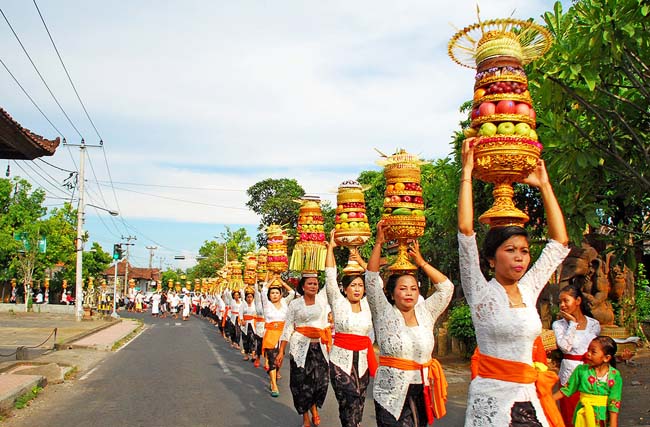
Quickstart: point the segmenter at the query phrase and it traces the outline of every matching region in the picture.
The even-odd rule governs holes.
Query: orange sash
[[[334,342],[335,346],[352,351],[360,351],[366,348],[367,352],[367,360],[369,372],[371,377],[374,377],[378,364],[372,343],[369,337],[365,336],[342,333],[335,333]]]
[[[320,339],[320,343],[327,345],[327,351],[329,352],[331,348],[332,342],[332,336],[330,327],[324,328],[319,328],[307,326],[299,326],[295,328],[295,331],[300,333],[305,336],[311,339]]]
[[[243,321],[245,322],[253,320],[255,320],[255,316],[253,315],[244,315],[243,317]]]
[[[439,419],[446,415],[447,388],[448,384],[445,376],[439,361],[433,358],[424,364],[420,364],[415,361],[388,356],[380,356],[379,361],[380,366],[384,366],[391,367],[402,370],[420,370],[425,388],[425,405],[428,405],[427,410],[428,424],[432,424],[434,417]],[[424,381],[423,370],[426,366],[428,369],[428,377],[429,385]],[[433,396],[427,397],[427,387],[433,388]]]
[[[226,321],[228,317],[229,313],[229,307],[226,307],[224,311],[224,314],[222,318],[222,328],[225,327]]]
[[[543,369],[547,366],[537,363],[535,368],[525,363],[501,359],[480,353],[477,348],[475,355],[478,362],[477,367],[477,374],[483,378],[497,379],[498,380],[523,384],[535,383],[537,394],[546,417],[551,427],[565,427],[559,410],[555,402],[552,397],[552,389],[554,385],[558,380],[558,376],[553,372]]]
[[[263,338],[262,347],[263,350],[268,349],[273,349],[277,347],[279,341],[282,334],[285,322],[275,321],[277,322],[270,322],[265,324],[265,333]]]

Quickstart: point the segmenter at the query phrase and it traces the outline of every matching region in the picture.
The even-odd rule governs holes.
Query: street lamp
[[[107,212],[112,216],[118,216],[119,214],[119,212],[105,208],[92,204],[87,204],[84,206],[90,206]]]

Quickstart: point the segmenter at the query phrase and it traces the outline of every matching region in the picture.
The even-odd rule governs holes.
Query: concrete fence
[[[44,313],[67,314],[75,315],[75,305],[44,304],[33,304],[31,308],[31,312],[38,313],[40,312]],[[24,303],[18,304],[0,303],[0,312],[26,312]]]

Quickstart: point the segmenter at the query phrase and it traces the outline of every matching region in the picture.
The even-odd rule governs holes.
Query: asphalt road
[[[34,426],[84,425],[103,426],[243,426],[269,427],[302,426],[302,419],[294,410],[288,384],[288,362],[282,367],[279,398],[272,398],[267,390],[267,376],[263,369],[253,367],[252,363],[242,361],[242,355],[233,349],[219,336],[216,328],[206,321],[193,317],[188,321],[152,318],[149,314],[133,315],[144,320],[147,327],[138,337],[121,350],[107,358],[94,369],[75,380],[70,391],[51,398],[57,402],[48,406],[47,411],[39,411],[26,419],[25,425]],[[339,425],[337,403],[331,387],[326,402],[321,411],[322,427]],[[448,415],[442,420],[436,421],[435,426],[459,426],[463,424],[464,409],[449,402]],[[371,388],[368,393],[363,426],[375,425]]]

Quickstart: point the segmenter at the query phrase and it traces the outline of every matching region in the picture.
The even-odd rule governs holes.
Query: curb
[[[96,328],[90,329],[71,337],[60,343],[54,343],[54,350],[64,350],[76,348],[86,348],[85,346],[79,347],[73,347],[72,343],[95,333],[107,328],[115,325],[122,321],[122,318],[117,320],[113,320],[103,325],[101,325]]]
[[[35,386],[44,387],[47,383],[46,378],[42,376],[22,375],[27,380],[22,384],[0,395],[0,414],[4,414],[13,409],[15,403],[18,398],[32,390]]]

